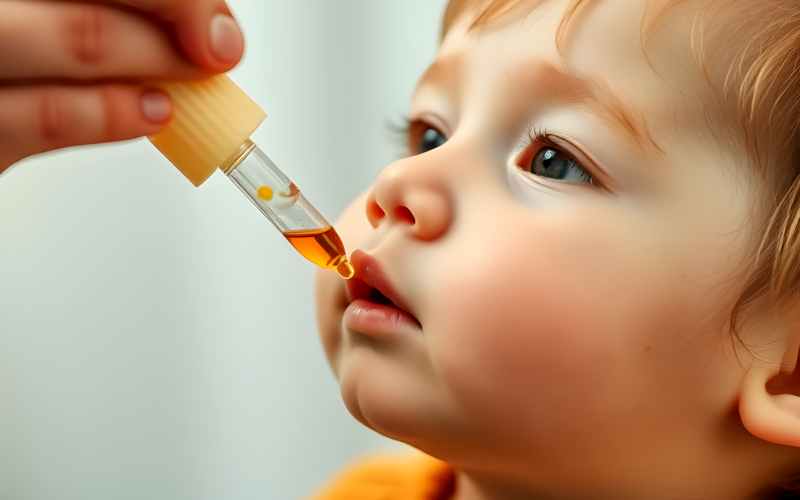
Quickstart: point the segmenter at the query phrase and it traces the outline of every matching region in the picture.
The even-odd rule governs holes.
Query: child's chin
[[[442,421],[441,408],[432,407],[427,403],[433,395],[420,394],[415,386],[414,377],[408,374],[394,373],[390,366],[376,366],[375,360],[361,359],[349,359],[341,365],[339,376],[342,398],[349,412],[360,422],[367,427],[387,437],[410,444],[426,441],[440,434],[441,426],[435,423]]]

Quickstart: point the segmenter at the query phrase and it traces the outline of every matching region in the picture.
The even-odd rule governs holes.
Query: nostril
[[[416,222],[415,218],[411,212],[408,208],[404,206],[400,206],[395,210],[395,214],[398,219],[405,221],[411,224],[415,224]]]
[[[385,213],[377,203],[372,203],[370,204],[369,205],[369,209],[371,213],[372,217],[376,218],[377,219],[381,219],[385,217]]]

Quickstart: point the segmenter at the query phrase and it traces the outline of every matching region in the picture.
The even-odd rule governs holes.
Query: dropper
[[[347,258],[344,246],[334,228],[308,201],[294,183],[290,181],[255,143],[250,140],[250,136],[266,117],[264,111],[225,75],[218,75],[205,80],[157,83],[156,85],[168,93],[173,100],[173,118],[163,130],[148,139],[196,186],[200,186],[219,168],[275,226],[302,256],[321,267],[335,270],[345,279],[353,278],[354,270]]]

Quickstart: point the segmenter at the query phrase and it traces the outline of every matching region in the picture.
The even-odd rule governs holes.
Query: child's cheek
[[[667,284],[668,256],[657,250],[644,251],[650,243],[637,239],[637,229],[629,223],[614,225],[612,215],[595,208],[595,218],[545,217],[520,221],[520,231],[498,231],[479,237],[463,235],[473,243],[461,246],[459,260],[446,260],[436,297],[441,297],[441,315],[426,328],[432,356],[454,394],[477,424],[494,433],[499,429],[549,429],[540,438],[557,440],[565,438],[558,429],[573,436],[576,429],[586,429],[587,418],[617,422],[619,416],[607,415],[616,397],[623,401],[633,391],[644,391],[649,381],[641,370],[649,346],[656,344],[674,324],[669,324],[680,304],[670,301],[675,291],[670,285],[653,287],[651,283]],[[488,220],[484,226],[475,220],[476,227],[492,227]],[[468,271],[462,266],[465,261],[473,262]]]

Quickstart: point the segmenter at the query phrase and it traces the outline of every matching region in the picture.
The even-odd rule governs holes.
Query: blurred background
[[[346,411],[317,339],[312,296],[314,266],[303,259],[221,173],[196,190],[144,139],[111,145],[70,149],[25,160],[0,177],[0,497],[4,500],[200,500],[299,499],[313,491],[348,460],[374,449],[404,452],[404,448],[360,426]],[[228,0],[244,31],[248,46],[246,56],[232,76],[270,115],[253,137],[328,219],[333,221],[351,200],[369,185],[383,167],[401,155],[402,147],[389,125],[401,123],[415,83],[435,54],[445,0]]]

